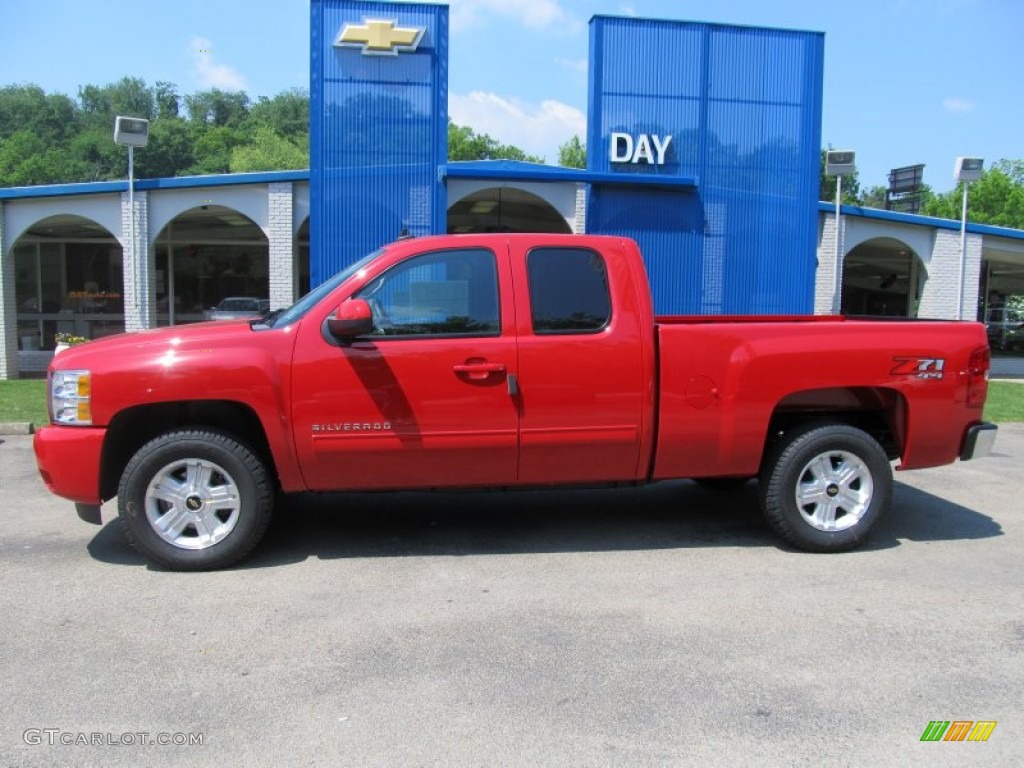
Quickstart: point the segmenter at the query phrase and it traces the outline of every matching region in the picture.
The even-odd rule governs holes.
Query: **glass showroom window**
[[[65,333],[91,339],[122,332],[124,328],[123,310],[121,249],[117,244],[105,242],[49,242],[38,241],[23,243],[15,247],[15,286],[19,347],[22,351],[54,350],[56,333]]]
[[[232,243],[172,244],[157,242],[155,258],[155,281],[158,325],[171,325],[202,321],[221,300],[232,297],[250,297],[265,300],[269,295],[269,247],[263,243]]]

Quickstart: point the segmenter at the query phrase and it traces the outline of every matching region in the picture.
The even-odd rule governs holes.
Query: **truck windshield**
[[[382,253],[384,249],[378,249],[335,275],[312,290],[287,309],[272,311],[259,320],[254,326],[262,326],[272,328],[283,328],[299,320],[311,309],[336,288]]]

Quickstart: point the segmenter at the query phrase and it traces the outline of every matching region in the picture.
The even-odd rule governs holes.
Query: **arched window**
[[[448,208],[447,229],[449,234],[500,232],[528,232],[569,234],[572,230],[562,215],[549,203],[536,195],[520,189],[505,187],[495,187],[477,191],[459,200]]]

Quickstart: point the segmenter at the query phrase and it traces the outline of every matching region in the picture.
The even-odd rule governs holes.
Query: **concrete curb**
[[[0,422],[0,435],[29,435],[34,433],[34,424],[30,422]]]

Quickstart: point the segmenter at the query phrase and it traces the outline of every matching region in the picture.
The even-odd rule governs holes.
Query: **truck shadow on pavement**
[[[688,481],[672,481],[642,488],[508,492],[341,494],[306,494],[280,499],[268,533],[261,544],[235,568],[240,570],[300,563],[313,556],[319,559],[450,556],[733,547],[770,547],[797,553],[773,533],[759,513],[756,483],[732,491],[711,491]],[[1003,535],[1001,526],[989,516],[897,482],[891,513],[877,526],[870,540],[853,554],[898,547],[904,542],[982,539]],[[103,562],[140,565],[148,562],[128,545],[116,521],[106,524],[88,545],[90,555]]]

